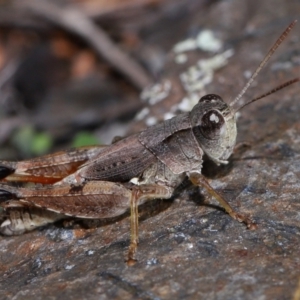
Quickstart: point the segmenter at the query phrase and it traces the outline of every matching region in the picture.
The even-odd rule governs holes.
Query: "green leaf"
[[[28,125],[18,129],[14,134],[12,138],[12,142],[15,147],[21,152],[24,157],[30,157],[44,154],[50,151],[53,144],[52,136],[44,132],[37,132],[32,126]]]
[[[18,151],[22,153],[23,156],[27,157],[31,156],[31,145],[34,134],[34,130],[32,126],[28,125],[20,128],[14,133],[11,140],[12,144],[16,147]]]
[[[49,152],[53,145],[53,141],[52,137],[48,133],[42,132],[40,133],[35,133],[32,140],[31,149],[32,154],[37,155],[42,155],[48,152]]]
[[[77,133],[73,139],[72,144],[73,147],[78,147],[91,145],[95,145],[99,144],[99,142],[97,138],[94,134],[84,131],[79,131],[81,132]]]

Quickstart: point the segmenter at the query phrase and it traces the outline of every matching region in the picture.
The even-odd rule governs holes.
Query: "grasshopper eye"
[[[221,134],[222,129],[225,122],[223,115],[218,111],[216,110],[211,110],[204,114],[202,118],[201,123],[198,127],[202,133],[204,137],[211,140],[216,139],[218,139]]]
[[[210,94],[206,95],[201,98],[200,97],[199,103],[202,102],[206,102],[206,103],[219,101],[221,100],[223,102],[222,98],[219,96],[215,94]]]

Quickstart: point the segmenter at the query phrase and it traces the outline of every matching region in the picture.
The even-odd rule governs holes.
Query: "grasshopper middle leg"
[[[131,228],[131,234],[129,250],[128,249],[127,264],[132,266],[136,261],[135,255],[137,250],[138,240],[138,205],[139,205],[147,201],[160,198],[161,199],[169,199],[172,195],[173,189],[168,187],[155,184],[144,184],[139,186],[135,186],[132,188],[131,203],[131,214],[130,218]]]

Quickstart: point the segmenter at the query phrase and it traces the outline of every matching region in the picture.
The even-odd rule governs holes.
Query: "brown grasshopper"
[[[0,177],[5,181],[43,183],[44,187],[16,187],[6,184],[0,184],[0,202],[7,215],[0,227],[0,232],[5,235],[16,235],[69,216],[80,218],[102,219],[121,215],[130,208],[131,216],[131,238],[127,260],[129,264],[134,264],[138,241],[138,205],[150,200],[158,198],[166,199],[171,197],[174,191],[183,180],[187,176],[194,185],[204,187],[221,205],[229,215],[240,222],[244,222],[252,230],[256,225],[246,216],[235,211],[226,200],[213,189],[201,174],[204,153],[217,164],[226,164],[235,147],[237,131],[236,126],[236,112],[245,106],[289,85],[300,80],[299,78],[291,80],[270,91],[243,104],[239,104],[240,100],[257,75],[297,22],[293,21],[275,43],[236,99],[228,105],[219,96],[211,94],[202,97],[190,112],[181,114],[160,124],[150,127],[143,131],[119,140],[110,145],[85,147],[19,162],[0,161]]]

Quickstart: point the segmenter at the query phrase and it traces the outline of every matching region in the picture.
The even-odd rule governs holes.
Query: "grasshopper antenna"
[[[268,52],[264,59],[261,62],[256,70],[252,75],[251,77],[242,90],[238,95],[228,106],[232,107],[237,103],[238,103],[241,98],[253,82],[256,77],[265,65],[269,60],[279,46],[285,39],[296,24],[297,20],[294,20],[285,30],[277,40]],[[276,88],[269,92],[265,93],[265,94],[255,98],[255,99],[251,100],[242,106],[243,107],[250,103],[251,103],[258,100],[279,90],[282,88],[286,87],[286,86],[295,82],[299,80],[294,81],[292,80]],[[234,110],[238,111],[241,107]]]
[[[295,78],[291,80],[290,80],[271,90],[251,100],[237,108],[234,112],[235,113],[240,110],[246,106],[263,98],[280,90],[296,82],[299,82],[300,80],[300,78]]]

